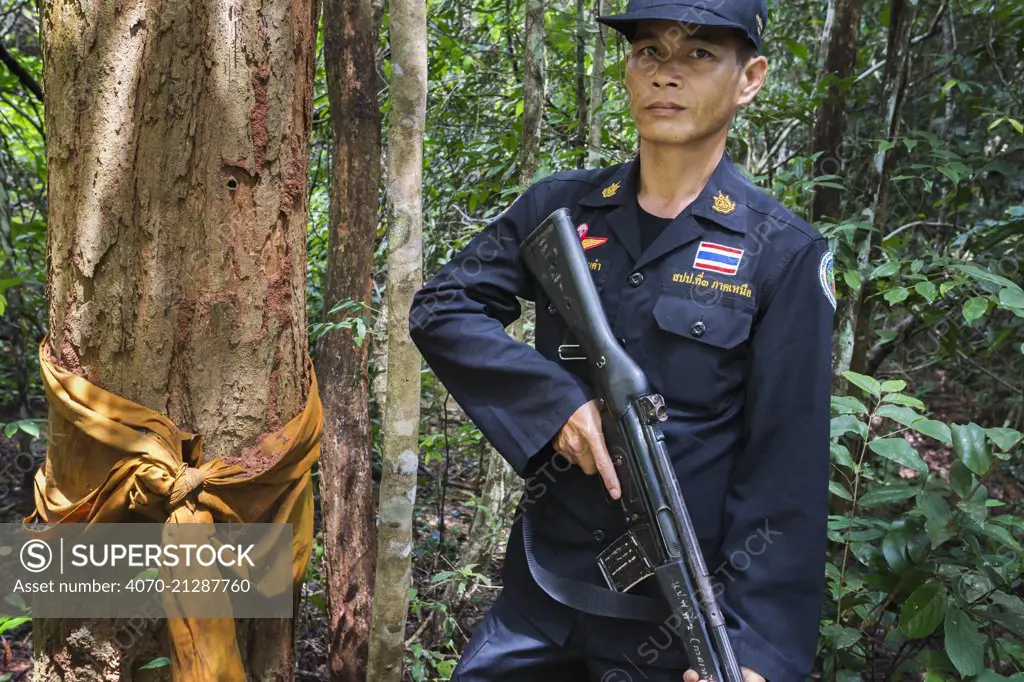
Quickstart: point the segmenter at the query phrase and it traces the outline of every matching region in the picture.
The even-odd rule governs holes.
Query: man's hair
[[[738,61],[741,66],[746,64],[749,60],[758,57],[760,53],[757,47],[747,38],[746,34],[738,29],[733,29],[732,31],[735,41],[736,56]]]

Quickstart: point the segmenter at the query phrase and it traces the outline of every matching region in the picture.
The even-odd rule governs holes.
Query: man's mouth
[[[650,110],[654,109],[661,110],[683,110],[685,107],[672,102],[657,101],[649,104],[644,108]]]

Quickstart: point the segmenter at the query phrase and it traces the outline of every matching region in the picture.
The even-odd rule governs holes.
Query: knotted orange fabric
[[[162,523],[293,523],[293,588],[299,591],[312,550],[313,532],[313,495],[310,469],[319,457],[323,414],[311,358],[305,358],[311,378],[305,408],[280,430],[263,436],[250,452],[255,461],[274,462],[266,470],[252,474],[241,466],[217,460],[202,462],[202,436],[180,430],[164,415],[113,394],[58,366],[49,352],[48,335],[39,346],[39,360],[50,410],[50,442],[45,463],[35,475],[35,511],[23,523],[107,523],[130,522],[140,514]],[[169,618],[172,676],[176,682],[244,682],[246,676],[232,618]]]

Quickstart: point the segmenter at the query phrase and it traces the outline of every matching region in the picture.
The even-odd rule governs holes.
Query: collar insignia
[[[615,195],[620,187],[620,182],[616,181],[601,191],[604,198],[609,198]]]
[[[726,214],[732,213],[736,208],[735,202],[728,196],[719,191],[718,194],[713,197],[713,210],[719,213]]]

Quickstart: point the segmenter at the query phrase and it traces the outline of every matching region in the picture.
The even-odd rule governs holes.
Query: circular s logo
[[[48,544],[42,540],[34,539],[27,542],[23,545],[20,554],[20,559],[22,564],[25,569],[31,572],[36,573],[46,570],[52,562],[52,551]]]

